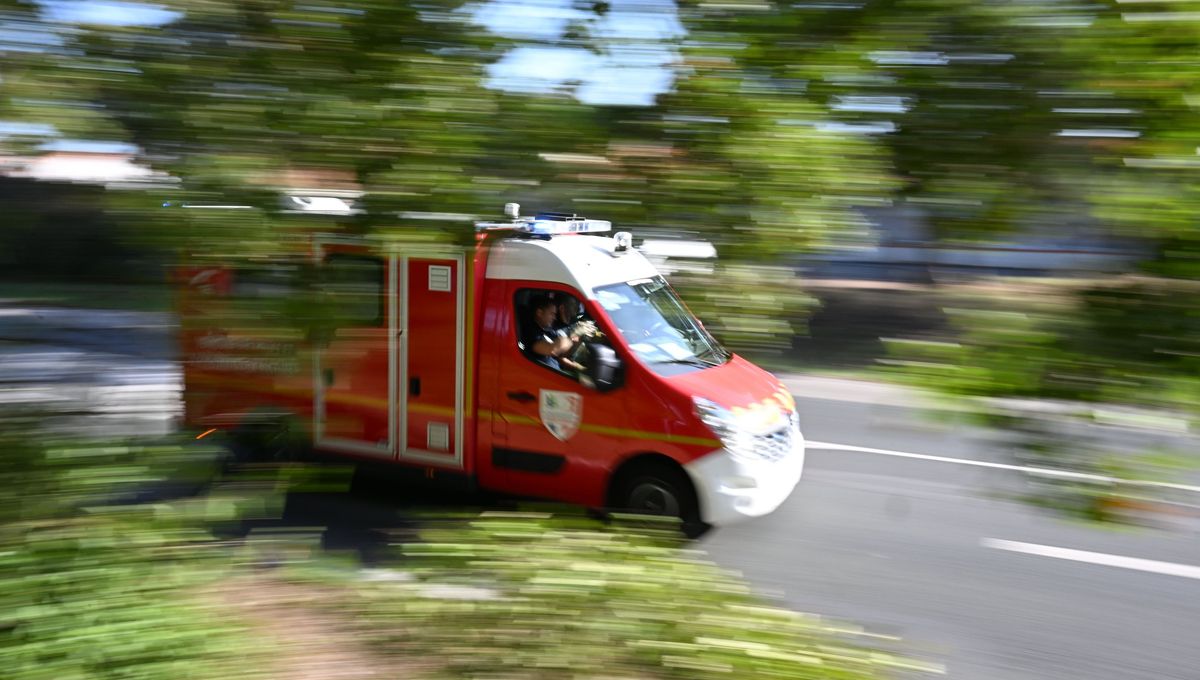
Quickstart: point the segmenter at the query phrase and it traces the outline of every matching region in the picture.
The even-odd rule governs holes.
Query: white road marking
[[[1090,481],[1108,484],[1121,484],[1135,486],[1169,489],[1200,493],[1200,486],[1180,484],[1147,480],[1125,479],[1109,476],[1071,471],[977,460],[956,458],[909,452],[816,441],[807,441],[805,449],[833,450],[866,453],[927,461],[1023,472],[1036,475]]]
[[[1135,570],[1194,579],[1200,579],[1200,566],[1196,566],[1131,557],[1021,542],[990,538],[981,539],[981,544],[985,547],[1013,552]]]

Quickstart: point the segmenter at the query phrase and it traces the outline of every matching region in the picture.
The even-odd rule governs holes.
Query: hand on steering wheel
[[[580,338],[590,337],[598,334],[598,330],[594,322],[590,320],[580,320],[571,327],[570,335]]]
[[[587,351],[586,343],[580,341],[568,354],[568,358],[575,363],[582,364],[580,360],[581,358]]]

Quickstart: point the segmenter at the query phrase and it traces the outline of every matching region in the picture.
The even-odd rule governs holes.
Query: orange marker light
[[[196,436],[195,439],[198,440],[203,438],[217,431],[217,428],[212,428]]]

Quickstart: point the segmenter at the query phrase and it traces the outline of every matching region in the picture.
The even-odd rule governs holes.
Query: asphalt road
[[[795,494],[773,515],[713,533],[703,544],[717,563],[740,572],[754,585],[794,608],[852,622],[875,632],[903,637],[903,648],[923,661],[941,664],[948,677],[973,679],[1200,679],[1200,525],[1193,514],[1151,518],[1152,526],[1119,529],[1091,527],[1032,507],[1014,498],[1030,480],[1024,472],[868,452],[810,449],[805,476]],[[802,424],[808,439],[977,462],[1006,458],[988,433],[959,426],[934,424],[905,404],[905,395],[866,385],[861,391],[833,383],[832,398],[800,398]],[[824,382],[798,381],[791,386],[796,394],[825,392]]]
[[[805,476],[793,497],[773,515],[712,533],[700,543],[719,564],[742,573],[760,591],[800,611],[816,613],[902,638],[899,649],[944,669],[947,676],[972,680],[1014,679],[1129,680],[1141,678],[1200,680],[1200,521],[1189,504],[1200,503],[1200,494],[1176,493],[1182,513],[1151,516],[1138,528],[1098,528],[1074,522],[1017,500],[1035,478],[1020,470],[991,467],[1013,463],[993,433],[928,419],[912,393],[880,385],[797,377],[787,380],[798,400],[807,439],[877,451],[810,449]],[[52,405],[59,414],[53,426],[96,434],[166,431],[178,411],[179,372],[172,358],[170,320],[150,315],[0,308],[0,401]],[[359,549],[365,557],[409,526],[402,510],[371,497],[350,502],[317,497],[288,499],[293,520],[327,527],[323,541],[328,549]],[[1154,437],[1177,447],[1200,449],[1187,437],[1114,427],[1101,436],[1114,442]]]

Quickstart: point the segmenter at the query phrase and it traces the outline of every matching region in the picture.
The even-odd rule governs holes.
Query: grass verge
[[[202,464],[190,463],[184,446],[69,442],[50,444],[35,435],[28,420],[0,431],[9,464],[0,474],[0,664],[13,680],[99,678],[153,680],[255,678],[286,680],[366,678],[679,679],[774,677],[822,680],[871,680],[929,668],[903,659],[892,651],[897,642],[815,616],[791,612],[760,600],[737,575],[718,568],[680,538],[673,525],[643,520],[605,524],[583,516],[504,512],[419,518],[420,540],[392,544],[387,568],[366,569],[313,546],[321,527],[295,535],[305,546],[215,540],[211,528],[250,508],[279,508],[290,484],[309,489],[321,476],[302,466],[280,466],[274,479],[260,466],[251,479],[224,479],[205,494],[130,506],[124,500],[131,485],[164,481],[171,470],[200,470],[211,462],[211,450],[200,451]]]

